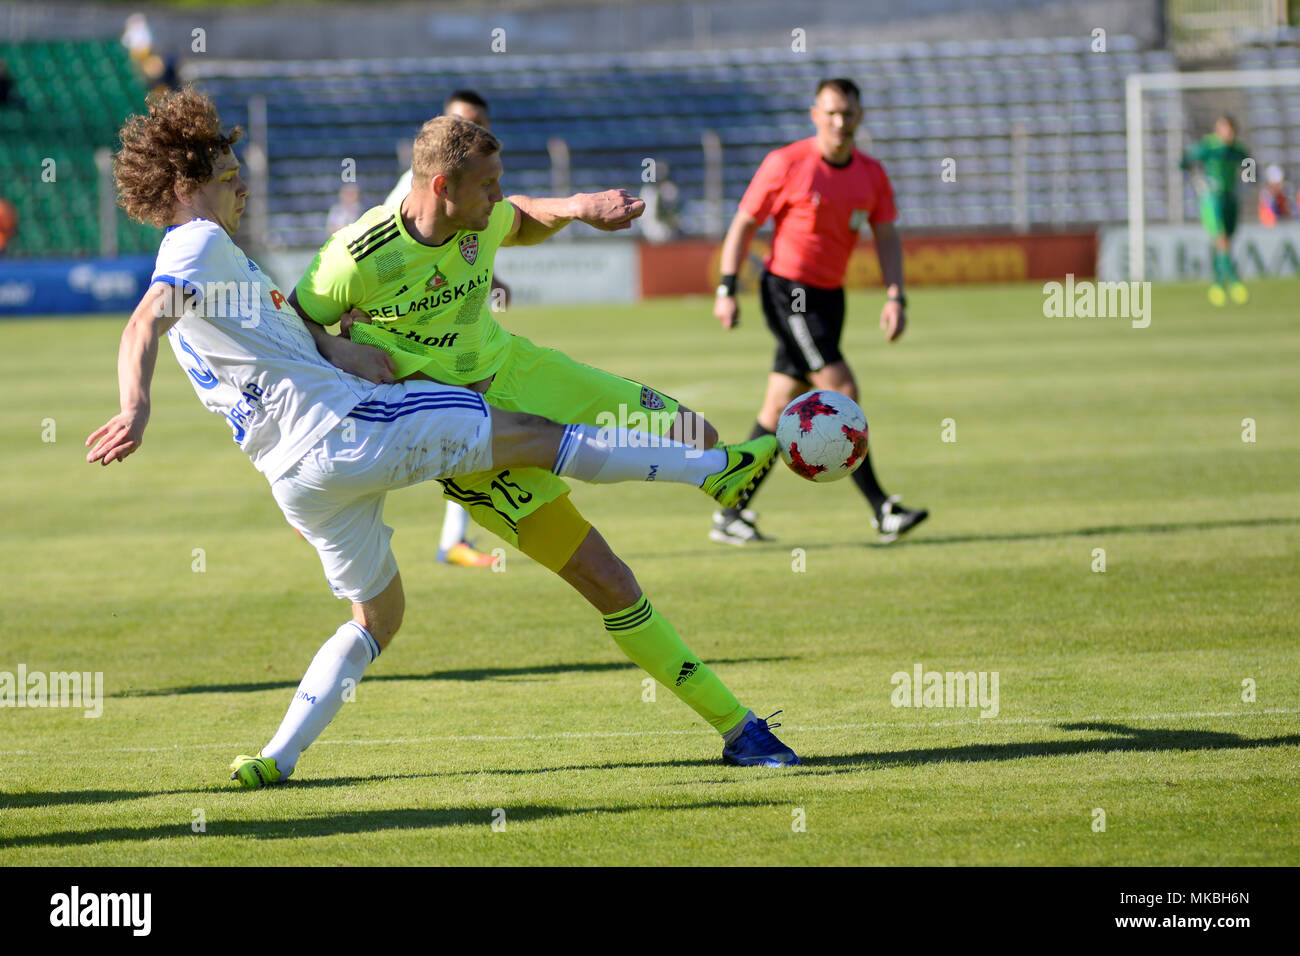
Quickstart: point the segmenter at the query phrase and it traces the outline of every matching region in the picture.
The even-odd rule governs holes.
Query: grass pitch
[[[876,327],[879,295],[851,296],[845,350],[859,376],[876,465],[885,487],[933,514],[909,539],[877,547],[853,483],[816,487],[779,468],[755,502],[774,544],[739,550],[707,541],[710,502],[688,487],[577,487],[573,498],[635,570],[650,599],[760,716],[783,708],[781,735],[808,764],[786,772],[722,767],[719,739],[663,686],[653,700],[586,604],[547,572],[511,550],[503,574],[434,565],[443,502],[432,485],[393,494],[387,509],[409,599],[405,627],[285,787],[245,793],[226,781],[228,760],[270,738],[311,655],[347,613],[327,590],[315,554],[285,526],[264,482],[230,441],[227,425],[202,409],[170,354],[161,355],[145,446],[123,466],[88,467],[81,441],[116,409],[115,358],[121,321],[47,320],[0,324],[5,515],[0,562],[9,591],[0,672],[102,671],[106,696],[98,720],[71,709],[0,709],[0,864],[1300,864],[1300,651],[1296,643],[1300,540],[1300,361],[1294,282],[1256,283],[1251,306],[1213,310],[1199,286],[1156,287],[1149,329],[1118,319],[1045,319],[1037,285],[913,290],[907,335],[888,347]],[[586,361],[656,385],[709,416],[727,438],[747,434],[761,395],[771,345],[752,295],[739,331],[723,334],[702,298],[623,307],[515,310],[507,325]],[[979,707],[894,707],[892,675],[922,670],[998,673],[998,715],[981,719]]]

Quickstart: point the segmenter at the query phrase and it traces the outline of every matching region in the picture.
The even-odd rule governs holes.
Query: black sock
[[[853,473],[852,477],[862,494],[867,498],[874,513],[879,514],[881,508],[888,497],[879,484],[873,469],[869,452],[860,467]]]
[[[741,502],[738,507],[722,509],[723,518],[729,523],[739,517],[742,509],[746,508],[767,476],[766,473],[758,482],[750,492],[748,497]],[[756,421],[750,434],[746,440],[751,440],[775,433]]]

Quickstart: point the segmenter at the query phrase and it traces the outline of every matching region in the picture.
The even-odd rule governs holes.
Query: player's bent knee
[[[774,421],[790,402],[802,394],[809,390],[810,382],[793,378],[782,374],[774,373],[770,376],[764,399],[764,406],[759,421],[767,426],[766,417]]]
[[[840,393],[854,401],[858,402],[858,390],[852,373],[842,362],[832,366],[826,366],[810,375],[814,388],[829,389]]]
[[[521,551],[551,571],[558,573],[567,565],[593,527],[575,508],[568,495],[564,494],[534,511],[520,521],[518,529],[518,546]]]

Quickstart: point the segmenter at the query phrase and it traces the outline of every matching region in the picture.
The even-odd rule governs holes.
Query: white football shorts
[[[316,548],[334,595],[359,603],[375,597],[391,582],[398,569],[390,544],[392,529],[381,521],[386,492],[433,479],[482,472],[492,466],[490,409],[481,396],[467,389],[421,381],[379,386],[281,478],[272,483],[272,493],[288,521]]]

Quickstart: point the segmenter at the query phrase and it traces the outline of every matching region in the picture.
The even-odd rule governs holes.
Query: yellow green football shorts
[[[484,396],[488,403],[501,409],[539,415],[564,424],[582,424],[666,434],[674,422],[680,404],[675,399],[639,383],[575,361],[558,350],[538,346],[522,336],[512,334],[506,358]],[[451,479],[440,479],[446,497],[466,507],[474,521],[517,548],[520,520],[570,491],[566,482],[545,469],[526,467],[471,474]]]

